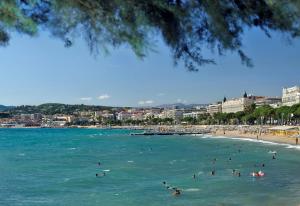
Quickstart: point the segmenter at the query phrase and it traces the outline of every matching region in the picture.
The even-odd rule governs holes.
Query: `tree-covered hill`
[[[66,104],[52,103],[48,103],[46,104],[42,104],[37,106],[33,106],[27,105],[18,106],[9,110],[10,114],[30,114],[39,113],[47,115],[60,114],[72,114],[77,112],[90,111],[115,110],[120,108],[118,108],[105,106],[85,105],[81,104],[82,105],[72,105]]]

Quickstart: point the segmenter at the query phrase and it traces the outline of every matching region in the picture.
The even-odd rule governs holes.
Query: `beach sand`
[[[223,129],[221,132],[220,130],[218,131],[210,134],[212,135],[223,136],[233,138],[248,138],[257,140],[261,140],[279,143],[284,143],[294,145],[296,145],[296,139],[295,137],[281,136],[276,136],[268,134],[264,134],[250,133],[244,133],[236,130],[234,131],[225,131],[225,135]]]

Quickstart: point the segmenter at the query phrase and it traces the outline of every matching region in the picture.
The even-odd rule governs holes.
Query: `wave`
[[[110,170],[109,169],[105,169],[105,170],[102,171],[104,172],[110,172]]]
[[[196,192],[201,190],[198,188],[186,188],[188,189],[183,189],[183,191],[188,192]]]

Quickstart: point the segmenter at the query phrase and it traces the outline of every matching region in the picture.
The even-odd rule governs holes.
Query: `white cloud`
[[[107,95],[109,94],[104,94],[102,96],[101,94],[98,98],[99,100],[103,100],[108,99],[112,96]]]
[[[155,102],[152,100],[142,100],[137,103],[140,105],[146,105],[149,104],[147,105],[152,104]]]
[[[183,104],[187,103],[187,100],[179,99],[175,100],[179,103],[185,103]]]
[[[80,100],[83,101],[91,101],[92,99],[92,97],[81,97]]]

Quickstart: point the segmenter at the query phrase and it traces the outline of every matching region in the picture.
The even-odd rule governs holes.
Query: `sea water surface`
[[[150,206],[175,205],[179,206],[218,205],[300,205],[300,150],[282,145],[268,144],[203,136],[130,136],[130,130],[72,129],[0,129],[0,205],[11,206],[70,206],[96,205],[111,206],[119,206],[123,205],[136,206]],[[166,181],[168,185],[179,188],[183,193],[176,198],[161,182]],[[266,177],[254,178],[249,175],[252,171],[260,169],[266,173]],[[241,171],[241,177],[232,176],[232,168]],[[270,151],[277,151],[277,158],[273,160]],[[209,175],[212,170],[217,171],[214,176]],[[263,162],[266,167],[260,167]],[[98,172],[100,177],[95,177]],[[105,172],[106,176],[101,176]]]

